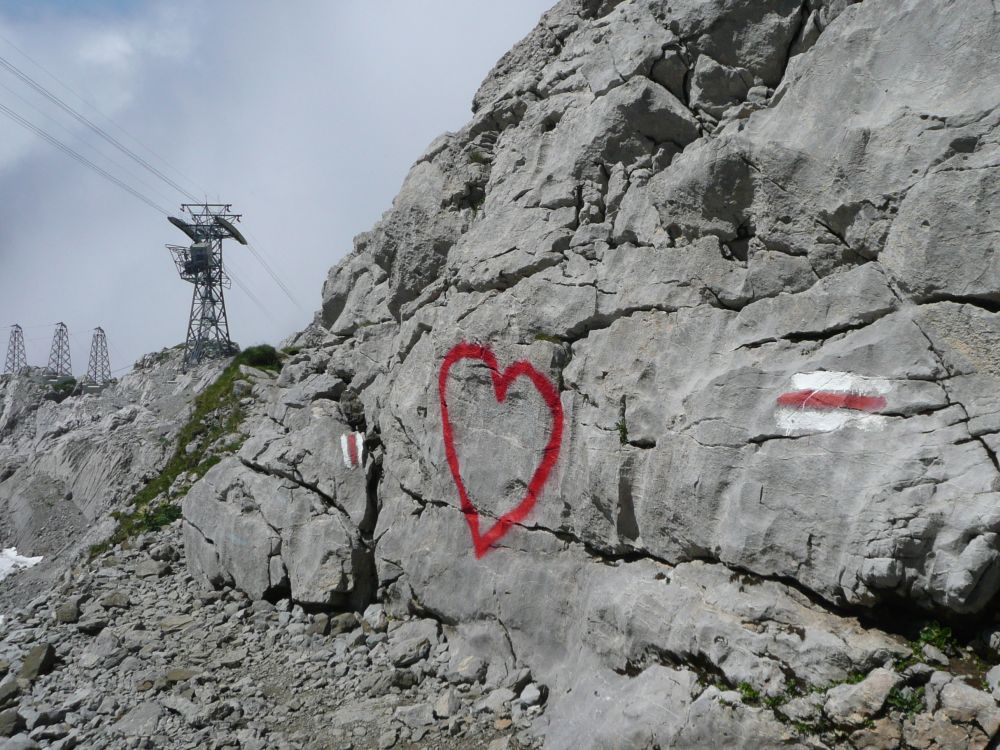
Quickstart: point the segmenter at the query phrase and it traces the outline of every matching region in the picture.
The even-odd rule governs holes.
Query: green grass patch
[[[242,378],[239,366],[244,365],[267,370],[280,370],[280,355],[272,346],[260,345],[246,349],[235,357],[211,385],[195,398],[191,416],[179,432],[173,454],[159,475],[147,483],[132,499],[132,511],[112,514],[119,524],[109,540],[90,548],[91,558],[136,535],[157,530],[182,517],[180,506],[168,500],[153,501],[167,493],[179,476],[190,472],[200,479],[226,455],[237,452],[245,440],[236,434],[233,439],[220,448],[211,449],[223,436],[236,433],[245,416],[238,397],[234,391],[234,383]]]
[[[737,686],[737,690],[745,703],[756,703],[760,701],[761,697],[760,692],[753,687],[749,682],[740,682]]]

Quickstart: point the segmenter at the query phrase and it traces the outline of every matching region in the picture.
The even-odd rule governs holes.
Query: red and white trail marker
[[[886,407],[886,396],[893,388],[888,380],[833,371],[798,373],[792,377],[793,390],[780,395],[777,400],[778,407],[776,415],[779,426],[788,431],[828,432],[850,425],[863,429],[874,429],[884,426],[886,418],[878,414]]]
[[[364,435],[358,432],[341,435],[341,443],[344,465],[348,468],[355,468],[363,465],[364,457]]]

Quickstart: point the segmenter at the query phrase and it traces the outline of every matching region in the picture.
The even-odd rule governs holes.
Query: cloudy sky
[[[531,29],[553,0],[369,0],[212,0],[0,0],[0,103],[174,214],[185,196],[118,151],[2,65],[11,64],[187,190],[210,202],[228,202],[244,216],[241,226],[293,294],[290,301],[246,248],[227,242],[226,263],[257,302],[236,285],[227,295],[232,337],[243,345],[276,342],[306,325],[319,305],[321,284],[329,267],[351,250],[351,237],[368,229],[389,206],[408,169],[434,137],[469,120],[471,97],[496,60]],[[24,326],[29,364],[46,364],[54,322],[65,321],[70,329],[74,372],[85,372],[92,328],[102,326],[108,333],[114,370],[126,367],[142,354],[183,341],[192,288],[177,276],[164,244],[186,241],[160,213],[87,168],[0,112],[0,354],[5,352],[10,323]]]

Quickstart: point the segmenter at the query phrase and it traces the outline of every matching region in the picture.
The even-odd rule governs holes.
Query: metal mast
[[[106,335],[102,327],[97,327],[93,335],[87,373],[85,377],[86,382],[104,386],[111,380],[111,372]]]
[[[11,374],[19,374],[27,369],[26,357],[24,344],[23,331],[20,325],[15,324],[11,328],[11,332],[7,351],[4,372]]]
[[[231,282],[224,269],[221,242],[225,239],[234,239],[245,245],[246,241],[234,225],[242,216],[231,212],[231,204],[183,204],[181,208],[190,216],[190,222],[169,216],[170,222],[190,237],[194,243],[189,247],[166,245],[173,256],[180,277],[194,285],[184,356],[184,368],[197,364],[206,358],[229,356],[239,350],[230,338],[223,290],[231,287]]]
[[[52,343],[47,369],[50,374],[59,377],[72,377],[72,370],[70,353],[68,329],[64,323],[60,322],[56,327]]]

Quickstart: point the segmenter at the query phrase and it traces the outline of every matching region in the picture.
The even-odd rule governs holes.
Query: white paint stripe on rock
[[[796,390],[834,391],[861,394],[876,394],[883,395],[889,393],[893,387],[887,379],[856,375],[851,373],[834,371],[817,371],[819,372],[799,373],[792,377],[792,386]]]
[[[884,428],[888,420],[883,416],[847,409],[836,409],[828,410],[797,407],[779,406],[776,412],[776,420],[779,427],[788,433],[830,432],[850,426],[866,431]],[[857,375],[852,373],[836,371],[816,371],[796,374],[791,377],[792,391],[818,391],[837,392],[864,395],[885,395],[891,392],[892,384],[888,379]]]

